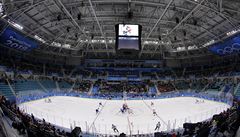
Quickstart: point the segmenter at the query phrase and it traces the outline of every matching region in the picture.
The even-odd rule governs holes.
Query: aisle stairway
[[[92,90],[92,94],[97,94],[99,91],[99,87],[97,86],[93,86]]]
[[[149,92],[148,90],[149,94],[157,94],[157,90],[155,86],[151,86],[150,88],[149,86]]]

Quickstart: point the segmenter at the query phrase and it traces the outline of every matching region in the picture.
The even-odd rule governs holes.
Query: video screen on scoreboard
[[[139,25],[121,24],[117,24],[115,28],[116,28],[116,50],[132,50],[137,51],[141,50],[141,26]]]
[[[118,31],[119,29],[119,31],[118,35],[121,36],[139,36],[139,25],[131,25],[119,24]]]

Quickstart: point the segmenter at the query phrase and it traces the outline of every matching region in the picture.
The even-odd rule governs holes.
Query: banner
[[[4,46],[12,48],[23,51],[31,51],[33,49],[37,48],[38,46],[37,42],[26,37],[22,34],[21,33],[16,31],[15,29],[9,27],[5,29],[5,30],[0,37],[0,41]]]
[[[227,39],[223,42],[220,42],[212,45],[209,49],[212,53],[223,56],[225,55],[238,54],[240,53],[240,35],[236,35],[232,37]]]

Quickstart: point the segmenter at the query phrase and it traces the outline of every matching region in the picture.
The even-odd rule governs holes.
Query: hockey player
[[[99,112],[99,108],[96,109],[96,114],[100,113]]]
[[[153,116],[156,116],[157,114],[155,109],[153,109]]]
[[[112,123],[112,128],[115,133],[119,133],[119,132],[115,125],[113,124]]]
[[[122,107],[120,110],[122,114],[124,113],[124,109]]]
[[[152,101],[151,104],[152,108],[154,105],[154,103]]]
[[[156,125],[155,130],[159,130],[161,126],[161,123],[159,121]]]
[[[124,113],[129,109],[127,105],[127,104],[123,104],[121,111],[123,113]]]
[[[45,102],[47,103],[51,103],[51,99],[49,98],[45,98]]]
[[[100,103],[99,101],[99,107],[102,107],[103,106],[101,101]]]
[[[50,98],[48,98],[48,103],[51,103],[52,102]]]
[[[197,98],[195,103],[197,104],[200,103],[200,102]]]

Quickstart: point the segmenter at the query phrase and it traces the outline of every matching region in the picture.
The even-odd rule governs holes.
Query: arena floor
[[[199,99],[192,97],[181,97],[161,99],[149,100],[108,100],[94,99],[74,97],[62,96],[57,96],[55,97],[51,97],[51,103],[47,103],[44,99],[27,102],[19,105],[20,109],[24,110],[26,113],[33,114],[38,118],[44,118],[46,121],[56,125],[70,129],[75,127],[73,126],[80,126],[83,131],[87,131],[91,133],[110,134],[116,134],[112,129],[112,124],[116,125],[116,126],[120,133],[123,132],[129,134],[142,134],[151,133],[155,132],[156,123],[160,122],[161,124],[159,131],[163,131],[175,129],[182,127],[183,123],[188,122],[197,122],[205,120],[212,117],[215,114],[217,114],[230,107],[229,105],[223,103],[206,100]],[[132,113],[127,113],[123,114],[119,111],[126,102]],[[155,117],[153,114],[153,109],[158,113]],[[98,107],[100,111],[97,115],[95,110],[96,110]],[[104,105],[100,107],[99,106],[100,101]],[[196,103],[196,99],[200,100],[200,102]],[[153,105],[150,103],[153,102]]]

